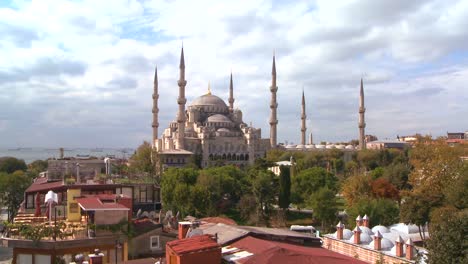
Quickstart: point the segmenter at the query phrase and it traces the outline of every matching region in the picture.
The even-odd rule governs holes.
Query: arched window
[[[232,159],[230,152],[227,156],[227,160],[231,160],[231,157]]]
[[[211,153],[209,156],[209,160],[213,160],[213,155]]]
[[[223,154],[222,157],[223,160],[226,160],[226,154]]]
[[[244,159],[244,155],[242,153],[240,156],[240,160],[243,161]]]
[[[245,156],[245,160],[249,160],[249,155],[247,153]]]

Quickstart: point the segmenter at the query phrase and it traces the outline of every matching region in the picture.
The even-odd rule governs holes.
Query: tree
[[[324,186],[316,192],[311,195],[307,202],[309,206],[313,209],[313,217],[321,221],[322,231],[326,225],[328,230],[330,228],[330,224],[334,223],[336,218],[337,206],[335,192],[326,186]]]
[[[140,145],[132,156],[129,161],[130,165],[129,170],[140,177],[142,175],[151,177],[155,182],[159,182],[158,175],[161,170],[158,167],[159,163],[158,156],[157,152],[153,148],[150,143],[145,141],[142,145]]]
[[[305,203],[312,193],[316,192],[321,188],[325,186],[332,190],[337,190],[337,183],[338,179],[332,174],[326,171],[324,168],[314,167],[309,169],[304,170],[298,173],[299,174],[292,179],[292,193],[294,193],[294,203],[300,204],[300,205]]]
[[[430,225],[430,233],[431,235],[427,242],[427,248],[429,252],[429,263],[445,264],[458,263],[468,263],[468,249],[467,245],[468,237],[468,210],[458,211],[451,209],[442,209],[437,212],[442,221],[441,221],[436,225]]]
[[[226,166],[222,167],[214,167],[201,170],[197,180],[197,184],[206,187],[209,195],[209,200],[208,210],[209,214],[216,215],[228,208],[230,204],[236,203],[239,200],[243,190],[242,181],[245,176],[244,172],[233,166]]]
[[[26,163],[21,159],[22,160],[12,157],[1,157],[0,160],[0,172],[4,172],[8,174],[10,174],[16,171],[26,171],[27,169]]]
[[[176,168],[170,168],[166,171],[165,171],[161,181],[161,191],[162,201],[165,207],[165,208],[175,210],[182,208],[186,209],[184,204],[180,204],[185,198],[183,191],[190,191],[189,186],[195,185],[199,172],[192,168],[184,168],[180,169]],[[179,187],[177,196],[175,193],[177,186],[186,184],[184,187]]]
[[[2,205],[3,206],[7,207],[8,216],[8,220],[11,222],[15,216],[24,198],[24,192],[28,187],[32,183],[23,171],[17,171],[11,174],[4,173],[0,173],[0,197]]]
[[[408,183],[408,179],[410,172],[409,164],[408,163],[396,162],[397,163],[393,163],[386,167],[382,176],[382,177],[386,179],[394,185],[398,190],[409,189],[410,185]]]
[[[377,179],[372,181],[371,183],[372,193],[375,198],[388,198],[394,200],[399,200],[399,192],[396,187],[387,180],[387,179],[383,178],[379,178]]]
[[[263,224],[268,225],[270,217],[272,204],[275,202],[275,198],[277,194],[276,189],[275,175],[270,171],[258,171],[257,175],[252,179],[252,192],[255,199],[257,203],[257,224]]]
[[[363,199],[368,199],[372,197],[372,181],[369,175],[356,175],[347,178],[342,184],[341,193],[347,202],[348,206],[352,206],[356,201]]]
[[[430,221],[430,214],[432,209],[440,205],[441,205],[443,197],[440,194],[431,192],[430,190],[424,189],[426,190],[408,192],[404,193],[404,197],[402,199],[402,203],[400,209],[400,221],[407,223],[412,223],[418,225],[421,238],[424,242],[425,238],[424,232],[420,228]]]
[[[385,169],[382,167],[376,167],[374,170],[370,171],[370,175],[373,180],[377,179],[383,176]]]
[[[34,178],[38,176],[41,172],[47,171],[48,165],[48,161],[46,160],[36,160],[29,164],[28,165],[27,173],[30,178]]]
[[[347,208],[348,218],[348,223],[351,227],[355,225],[355,220],[358,215],[364,216],[366,213],[369,218],[372,225],[385,225],[387,226],[398,222],[399,210],[397,203],[389,199],[365,199],[365,198],[357,201],[351,206]]]
[[[441,194],[446,185],[449,184],[458,178],[463,167],[463,162],[460,158],[463,154],[464,150],[464,146],[452,147],[448,146],[444,141],[435,141],[430,144],[421,143],[417,144],[415,148],[410,151],[410,162],[414,169],[411,171],[409,181],[412,186],[417,189],[424,189],[429,190],[433,193]]]
[[[283,210],[288,209],[290,204],[291,186],[290,170],[291,170],[289,166],[280,166],[279,185],[279,207],[283,209]]]

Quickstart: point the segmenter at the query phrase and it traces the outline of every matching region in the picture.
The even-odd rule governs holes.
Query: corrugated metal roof
[[[203,235],[201,236],[195,236],[195,237],[178,240],[167,242],[166,246],[170,247],[177,255],[181,255],[198,251],[202,251],[219,248],[220,250],[221,246],[209,235]]]

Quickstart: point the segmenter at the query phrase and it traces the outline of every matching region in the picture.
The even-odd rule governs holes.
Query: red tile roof
[[[365,262],[322,248],[318,248],[308,247],[260,239],[248,236],[230,245],[230,246],[247,251],[255,255],[237,260],[239,263],[248,264],[279,263],[286,264],[290,263],[292,264],[301,263],[318,264],[322,263],[333,264],[364,264]]]
[[[188,253],[199,251],[204,251],[218,248],[219,249],[222,247],[209,235],[203,235],[201,236],[195,236],[195,237],[178,240],[170,241],[165,245],[169,247],[178,255],[182,255]]]
[[[130,210],[130,209],[121,204],[113,202],[111,203],[103,203],[99,198],[99,197],[94,196],[92,197],[88,197],[76,198],[77,201],[81,208],[85,211],[90,211],[109,210]]]
[[[31,192],[35,192],[52,190],[56,189],[63,186],[63,185],[62,181],[47,182],[47,179],[45,178],[39,178],[31,185],[27,188],[25,192],[29,193]]]

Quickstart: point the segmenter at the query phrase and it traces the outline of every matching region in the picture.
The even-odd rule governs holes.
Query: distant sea
[[[60,152],[58,148],[0,148],[0,157],[8,156],[13,157],[24,160],[28,164],[36,160],[46,160],[50,158],[59,158]],[[64,157],[77,157],[78,155],[83,156],[90,155],[88,156],[100,157],[113,156],[116,158],[128,158],[134,153],[135,149],[129,148],[120,148],[122,149],[114,148],[64,148]]]

